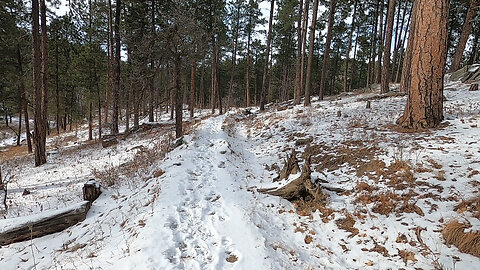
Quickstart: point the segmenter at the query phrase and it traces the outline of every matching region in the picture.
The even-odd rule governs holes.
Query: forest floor
[[[95,178],[103,184],[104,192],[95,202],[84,221],[62,232],[20,243],[0,247],[0,269],[319,269],[475,269],[480,263],[480,258],[461,252],[454,246],[446,246],[441,231],[452,219],[469,225],[472,232],[480,230],[480,206],[474,207],[470,200],[480,197],[480,147],[479,142],[480,92],[468,92],[468,85],[448,83],[445,90],[445,121],[441,128],[412,134],[395,126],[394,122],[402,112],[406,98],[401,96],[380,97],[377,92],[345,94],[316,102],[309,109],[287,103],[269,106],[264,114],[253,108],[247,116],[242,109],[232,110],[225,115],[206,117],[201,121],[187,125],[183,144],[174,149],[171,129],[156,129],[134,134],[112,147],[104,148],[98,143],[87,143],[84,127],[75,135],[69,133],[57,137],[57,147],[49,149],[48,163],[38,168],[33,167],[33,156],[24,154],[4,156],[3,173],[14,176],[8,192],[9,219],[68,206],[81,200],[81,187],[88,178]],[[280,186],[296,178],[298,174],[280,182],[272,182],[293,147],[297,152],[302,166],[305,153],[312,155],[312,180],[328,188],[323,191],[328,195],[326,204],[311,209],[302,202],[292,202],[260,193],[256,189]],[[2,154],[16,147],[3,143]],[[368,98],[371,102],[371,109],[365,109]],[[22,195],[26,188],[31,194]]]

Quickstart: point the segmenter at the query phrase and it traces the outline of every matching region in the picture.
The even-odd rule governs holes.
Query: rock
[[[31,193],[28,189],[24,189],[23,193],[21,194],[24,196],[31,194]]]

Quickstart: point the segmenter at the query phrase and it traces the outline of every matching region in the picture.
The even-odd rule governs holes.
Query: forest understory
[[[5,224],[15,222],[15,218],[62,208],[81,201],[83,183],[93,177],[103,185],[103,193],[94,203],[85,221],[59,233],[0,247],[0,269],[340,269],[475,269],[480,262],[478,251],[480,224],[480,176],[478,163],[480,159],[479,135],[480,93],[468,91],[469,85],[450,81],[445,88],[445,120],[440,128],[422,132],[408,132],[393,124],[403,111],[406,97],[399,95],[381,96],[378,91],[347,93],[320,101],[313,99],[312,107],[294,106],[292,102],[267,105],[266,111],[235,109],[219,116],[199,110],[195,121],[187,122],[182,144],[175,143],[169,115],[164,115],[161,121],[166,126],[132,134],[111,147],[105,148],[98,142],[88,142],[88,126],[79,126],[78,130],[47,138],[48,163],[40,167],[33,167],[33,155],[27,155],[8,135],[0,141],[3,174],[9,176],[6,220],[0,220],[0,233]],[[300,176],[300,171],[280,181],[275,181],[293,148],[301,168],[309,155],[312,183],[321,187],[326,200],[319,202],[306,198],[290,201],[258,192],[262,189],[281,187]]]

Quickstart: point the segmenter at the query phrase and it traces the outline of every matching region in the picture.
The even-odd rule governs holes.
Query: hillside
[[[57,147],[48,150],[48,164],[33,168],[33,156],[22,153],[5,158],[2,172],[15,176],[9,186],[7,219],[0,221],[0,228],[14,218],[65,207],[81,201],[81,187],[89,178],[96,178],[103,186],[103,193],[93,205],[86,220],[62,232],[28,241],[0,247],[0,269],[354,269],[474,269],[480,262],[480,258],[461,252],[453,245],[447,246],[441,232],[446,225],[455,220],[468,225],[467,231],[478,232],[480,228],[479,196],[480,176],[478,162],[480,158],[479,138],[480,92],[468,92],[468,85],[450,81],[445,88],[445,121],[440,129],[412,133],[398,128],[394,123],[403,110],[406,98],[400,95],[380,96],[376,89],[369,93],[348,93],[321,101],[314,100],[311,107],[294,106],[289,102],[268,106],[266,112],[261,113],[254,107],[249,114],[243,109],[234,109],[224,115],[207,117],[189,124],[182,145],[175,147],[171,128],[159,128],[133,134],[112,147],[102,148],[101,143],[87,143],[85,129],[49,139],[49,146],[57,139]],[[274,182],[292,148],[296,150],[301,168],[307,155],[311,155],[312,181],[321,186],[328,199],[322,204],[299,200],[290,202],[281,198],[260,193],[258,189],[282,186],[298,177],[300,173],[292,175],[286,180]],[[0,143],[5,153],[15,148],[10,137]],[[366,108],[367,100],[371,101],[371,109]],[[23,195],[25,188],[31,193]]]

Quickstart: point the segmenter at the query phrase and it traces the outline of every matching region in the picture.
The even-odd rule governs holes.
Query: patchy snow
[[[81,186],[93,176],[105,185],[103,193],[94,203],[84,221],[62,232],[20,243],[0,247],[0,269],[317,269],[433,269],[439,265],[447,269],[475,269],[480,259],[446,246],[440,232],[446,222],[455,219],[470,223],[473,230],[480,230],[480,221],[468,211],[460,213],[453,209],[462,201],[479,196],[480,176],[478,162],[480,158],[479,138],[480,93],[467,91],[469,86],[456,82],[447,84],[445,108],[446,124],[440,129],[419,133],[402,133],[393,124],[403,110],[405,96],[371,100],[371,109],[365,109],[366,99],[376,94],[348,94],[322,101],[314,101],[312,107],[294,106],[288,103],[271,106],[265,114],[252,109],[252,115],[244,115],[242,109],[233,110],[225,115],[207,118],[189,127],[183,144],[173,150],[168,148],[173,142],[170,129],[154,130],[135,134],[106,150],[97,143],[86,143],[85,127],[80,128],[76,139],[61,143],[49,152],[48,164],[36,169],[30,155],[7,160],[3,166],[5,172],[16,177],[9,185],[7,221],[1,221],[0,225],[14,222],[14,218],[67,207],[81,201]],[[280,186],[296,178],[298,174],[280,182],[271,182],[278,175],[271,165],[282,166],[290,148],[295,148],[303,164],[303,151],[312,149],[312,179],[326,187],[342,189],[347,192],[324,191],[330,196],[324,209],[310,213],[301,212],[291,203],[281,198],[258,193],[257,188]],[[345,220],[354,220],[353,226],[341,226]],[[169,115],[162,115],[162,122],[169,123]],[[22,195],[26,188],[32,193]]]

